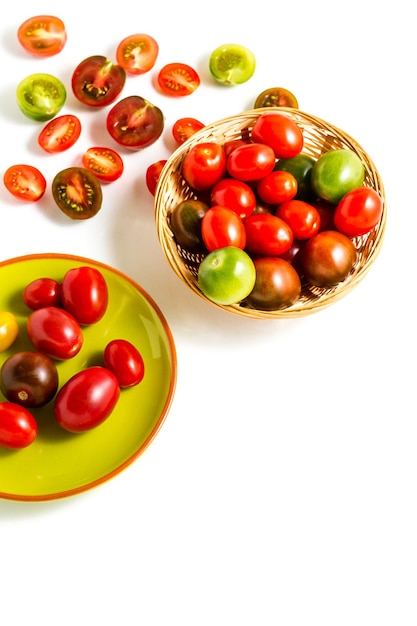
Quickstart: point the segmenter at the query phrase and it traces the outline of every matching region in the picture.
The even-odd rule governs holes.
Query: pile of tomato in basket
[[[383,213],[383,200],[379,193],[365,184],[365,166],[356,152],[345,147],[328,150],[315,158],[303,151],[304,141],[303,131],[294,119],[284,113],[265,109],[256,119],[246,136],[222,144],[212,141],[196,143],[186,153],[181,166],[182,177],[195,194],[195,198],[183,200],[173,207],[170,217],[170,225],[177,244],[189,251],[202,253],[203,257],[198,270],[198,285],[207,298],[220,305],[242,304],[255,309],[270,311],[287,308],[296,302],[306,281],[315,287],[330,288],[345,280],[354,268],[358,253],[354,238],[370,233],[380,221]]]

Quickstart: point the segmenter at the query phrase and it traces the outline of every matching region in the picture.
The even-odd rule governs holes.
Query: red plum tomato
[[[36,202],[43,196],[46,190],[47,183],[45,178],[41,172],[35,167],[27,164],[17,164],[9,167],[4,173],[3,180],[5,187],[15,198],[28,202]]]
[[[144,376],[145,370],[144,361],[142,356],[138,349],[130,341],[123,339],[114,339],[105,346],[103,357],[104,366],[114,373],[117,379],[121,388],[127,388],[135,386],[141,382]]]
[[[270,311],[282,309],[289,307],[297,300],[301,292],[301,281],[299,275],[294,267],[288,261],[278,257],[259,257],[254,259],[254,263],[256,271],[256,279],[254,287],[252,291],[244,302],[250,307],[261,310]]]
[[[38,426],[35,418],[28,409],[16,403],[4,401],[0,403],[0,446],[13,450],[19,450],[27,447],[35,441],[38,433]]]
[[[277,158],[290,158],[299,154],[302,150],[304,142],[303,134],[301,128],[287,115],[275,112],[267,112],[260,115],[255,122],[252,128],[251,134],[254,142],[263,143],[269,146],[273,149],[274,153]]]
[[[348,236],[355,237],[368,233],[377,225],[382,216],[383,208],[383,204],[381,196],[373,189],[368,187],[360,187],[349,192],[341,199],[336,207],[334,214],[334,222],[336,229]]]
[[[0,373],[0,386],[3,393],[8,400],[29,408],[33,408],[43,406],[49,402],[54,396],[58,388],[59,380],[57,367],[52,359],[44,353],[35,351],[22,351],[13,353],[3,362]]]
[[[154,67],[159,53],[159,46],[156,40],[148,34],[144,33],[136,33],[123,39],[116,48],[116,61],[129,75],[140,75],[148,72]]]
[[[275,214],[286,222],[290,227],[293,233],[294,238],[302,240],[307,239],[319,231],[320,227],[320,213],[314,206],[306,202],[299,200],[293,199],[282,203],[278,206]]]
[[[210,193],[210,200],[212,205],[220,205],[229,208],[239,215],[243,220],[252,214],[256,206],[257,200],[255,193],[251,187],[246,182],[231,178],[224,178],[215,184]]]
[[[310,283],[316,286],[326,288],[331,287],[346,279],[354,267],[357,257],[357,251],[353,242],[350,238],[336,230],[330,230],[328,231],[321,231],[306,241],[299,255],[300,266],[305,277]]]
[[[84,167],[101,181],[105,183],[110,183],[120,178],[124,170],[124,163],[122,158],[118,152],[110,148],[106,147],[95,146],[88,148],[82,157],[82,163]]]
[[[117,377],[108,369],[101,366],[92,366],[74,374],[59,390],[54,400],[54,415],[60,426],[69,432],[80,433],[96,427],[103,423],[112,413],[120,396],[120,387]]]
[[[227,173],[233,178],[246,182],[258,181],[264,177],[272,171],[275,165],[275,157],[273,149],[269,146],[263,143],[248,143],[237,148],[231,152],[227,159]]]
[[[107,116],[106,123],[107,131],[114,141],[128,149],[135,150],[141,150],[153,144],[162,134],[164,127],[164,117],[161,109],[147,100],[139,96],[131,95],[119,101],[112,107]]]
[[[82,104],[92,107],[104,107],[114,102],[121,93],[125,83],[126,75],[124,68],[101,55],[94,55],[86,58],[77,65],[72,75],[71,82],[72,89],[75,96]]]
[[[82,128],[80,120],[77,116],[70,114],[65,114],[50,120],[41,131],[38,136],[38,145],[44,150],[49,153],[56,153],[65,151],[72,147],[76,142],[80,136]]]
[[[107,309],[109,298],[109,293],[107,283],[102,273],[96,268],[89,266],[80,266],[69,269],[64,276],[61,283],[61,297],[62,307],[74,317],[80,325],[88,325],[96,323],[102,319]]]
[[[290,172],[278,171],[273,170],[259,181],[256,190],[259,197],[262,201],[271,204],[278,204],[290,200],[296,196],[298,189],[298,184],[296,179]]]
[[[161,68],[157,76],[157,83],[162,93],[169,96],[178,97],[186,96],[191,94],[200,86],[200,77],[196,70],[187,64],[174,62],[175,63],[168,63]]]
[[[32,281],[25,286],[22,296],[25,304],[30,309],[35,310],[47,306],[52,306],[59,307],[61,304],[61,285],[59,281],[50,277],[40,277]]]
[[[208,191],[221,179],[226,175],[226,156],[222,146],[214,142],[204,142],[193,145],[186,154],[182,163],[182,176],[189,186],[198,191]]]
[[[234,246],[238,248],[244,249],[246,244],[246,233],[244,223],[238,214],[231,209],[217,205],[210,207],[202,219],[201,226],[202,237],[207,250],[212,251],[216,249],[228,246]]]
[[[259,256],[278,256],[283,254],[288,251],[293,242],[294,238],[291,228],[284,220],[275,215],[267,213],[261,213],[249,216],[244,222],[246,233],[246,250],[251,254]]]
[[[29,339],[33,345],[37,350],[46,354],[54,359],[61,360],[66,360],[75,357],[79,352],[83,344],[83,332],[77,320],[67,311],[58,307],[46,306],[31,312],[27,320],[27,331]]]
[[[188,139],[200,130],[204,128],[205,125],[197,119],[189,117],[184,117],[176,120],[172,127],[172,134],[175,141],[177,145],[181,145]]]

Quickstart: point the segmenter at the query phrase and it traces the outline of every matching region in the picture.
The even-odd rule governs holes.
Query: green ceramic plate
[[[27,337],[26,321],[30,311],[23,303],[22,294],[25,285],[36,278],[48,276],[60,280],[68,269],[81,265],[90,265],[100,270],[106,279],[109,290],[109,304],[105,315],[97,324],[84,327],[84,343],[79,355],[67,361],[57,362],[60,385],[76,372],[90,365],[100,364],[105,344],[112,339],[123,338],[132,342],[142,354],[145,366],[145,376],[138,386],[122,390],[117,406],[109,418],[96,428],[81,434],[69,434],[59,426],[53,415],[53,401],[44,407],[33,410],[39,429],[37,440],[26,448],[16,451],[0,448],[0,498],[31,501],[56,499],[76,494],[98,485],[119,473],[137,458],[151,442],[159,430],[171,405],[176,384],[177,368],[175,345],[168,324],[156,304],[144,290],[127,276],[110,267],[89,259],[70,255],[46,254],[20,257],[0,263],[0,310],[13,312],[18,320],[20,330],[18,338],[10,349],[0,354],[0,366],[11,353],[26,349],[34,350]],[[1,392],[0,399],[5,400]]]

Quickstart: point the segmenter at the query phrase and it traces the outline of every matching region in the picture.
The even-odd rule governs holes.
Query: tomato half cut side
[[[116,103],[108,113],[106,123],[107,129],[111,137],[119,144],[129,149],[136,150],[142,149],[152,144],[159,138],[163,131],[164,127],[164,117],[162,112],[158,107],[147,100],[139,96],[129,96]]]
[[[62,108],[66,100],[67,95],[65,86],[58,78],[53,75],[44,73],[36,73],[27,76],[17,85],[16,94],[17,103],[22,113],[27,117],[36,121],[48,121],[57,115]]]
[[[89,147],[82,157],[82,163],[85,168],[94,174],[97,178],[103,182],[112,182],[120,178],[124,170],[124,163],[122,157],[113,149],[106,147]]]
[[[191,94],[200,86],[200,78],[198,72],[188,65],[183,63],[169,63],[162,67],[158,74],[157,79],[158,84],[162,92],[166,95],[176,97],[186,96]]]
[[[126,78],[126,72],[121,66],[113,62],[106,57],[101,55],[93,55],[82,60],[75,69],[72,75],[71,82],[72,89],[75,96],[82,104],[93,107],[103,107],[108,105],[115,101],[120,94],[124,86]]]
[[[254,108],[277,107],[288,107],[298,109],[299,107],[297,98],[292,92],[285,88],[281,87],[271,87],[261,92],[256,98],[254,104]]]
[[[48,57],[58,54],[64,47],[67,40],[67,36],[65,24],[60,18],[50,15],[38,15],[30,18],[24,21],[19,27],[17,31],[17,37],[19,42],[26,52],[38,57]]]
[[[182,145],[183,143],[197,132],[205,127],[205,125],[197,119],[189,117],[184,117],[176,120],[172,127],[172,134],[174,139],[178,145]]]
[[[230,43],[220,46],[211,53],[209,60],[209,70],[214,79],[219,83],[225,85],[234,85],[241,84],[249,80],[253,76],[256,66],[256,58],[252,51],[242,45]]]
[[[80,220],[90,218],[97,214],[101,207],[102,203],[102,191],[100,183],[97,177],[88,170],[81,167],[69,167],[59,172],[54,178],[52,182],[52,193],[56,204],[61,211],[70,218]]]
[[[152,36],[142,33],[131,35],[123,39],[119,44],[116,50],[116,58],[117,62],[128,74],[135,75],[144,74],[153,68],[157,59],[159,51],[159,46],[156,40]]]
[[[70,114],[65,114],[49,121],[40,132],[38,136],[38,143],[41,148],[47,152],[52,153],[62,152],[72,147],[76,142],[80,136],[82,128],[80,120],[77,116]]]
[[[44,195],[47,185],[46,180],[42,173],[35,167],[27,164],[16,164],[8,168],[5,172],[3,178],[4,184],[6,188],[14,197],[24,201],[32,202],[37,201]]]

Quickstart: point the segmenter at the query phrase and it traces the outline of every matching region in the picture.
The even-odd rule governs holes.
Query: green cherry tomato
[[[229,305],[238,303],[249,295],[255,285],[256,273],[255,267],[252,259],[245,251],[239,248],[231,246],[227,246],[212,251],[204,258],[199,267],[198,276],[199,285],[201,290],[206,297],[215,303],[221,305]]]
[[[256,65],[256,59],[252,51],[242,45],[229,43],[222,45],[212,51],[209,60],[209,71],[216,81],[224,85],[235,85],[244,83],[252,77],[255,71]]]
[[[66,89],[63,83],[59,79],[52,75],[44,73],[36,73],[26,77],[17,85],[16,96],[18,105],[23,114],[29,118],[36,121],[47,121],[56,116],[63,106],[66,100]]]
[[[336,149],[323,153],[318,159],[314,165],[311,172],[311,181],[312,187],[317,196],[323,200],[336,204],[340,201],[345,194],[353,189],[361,186],[364,180],[365,172],[364,166],[358,155],[354,152],[348,149]]]

